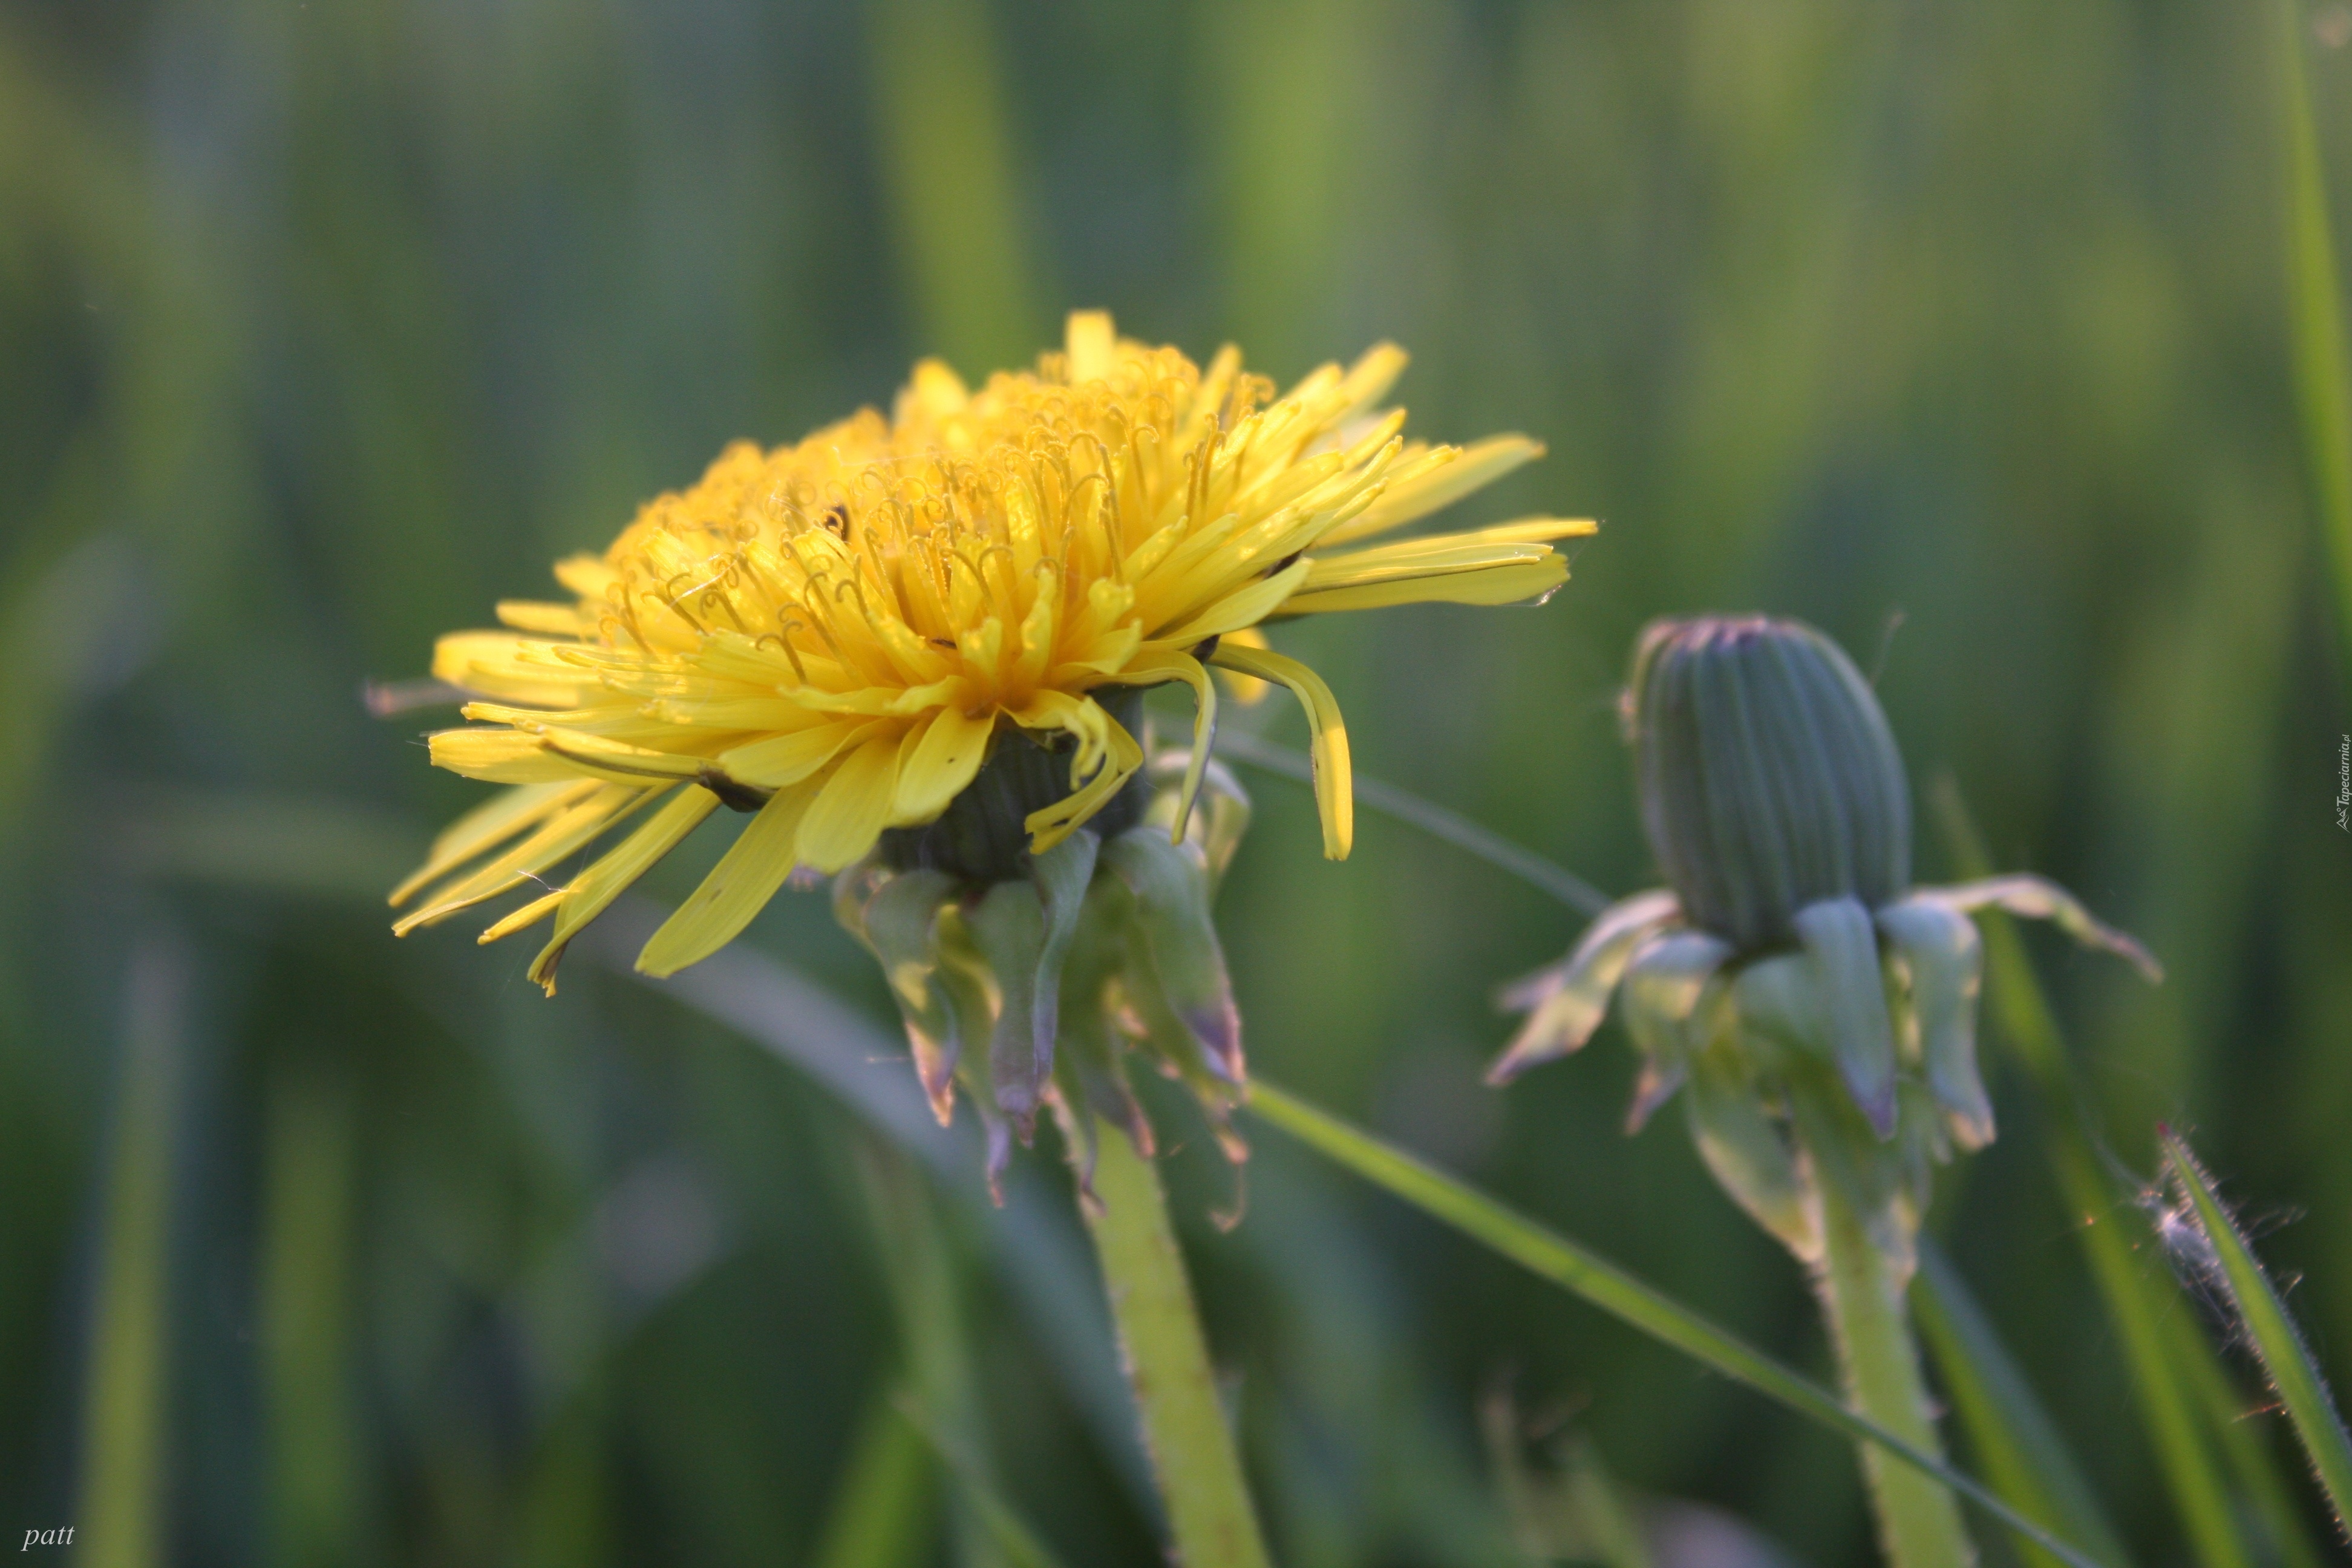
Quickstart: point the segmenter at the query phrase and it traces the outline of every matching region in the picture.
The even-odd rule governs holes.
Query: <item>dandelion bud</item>
[[[1024,823],[1070,795],[1069,755],[1004,734],[972,782],[931,825],[885,834],[875,853],[835,881],[836,916],[879,960],[905,1022],[915,1066],[941,1122],[950,1120],[957,1082],[967,1089],[987,1129],[992,1184],[1009,1159],[1012,1140],[1030,1141],[1040,1109],[1058,1100],[1085,1140],[1081,1175],[1091,1173],[1097,1121],[1108,1121],[1148,1152],[1152,1133],[1126,1081],[1123,1057],[1135,1047],[1194,1091],[1228,1153],[1242,1153],[1226,1123],[1244,1083],[1239,1019],[1209,908],[1221,873],[1248,820],[1248,801],[1224,769],[1208,762],[1196,773],[1178,752],[1154,758],[1118,798],[1051,847],[1038,852]],[[1198,809],[1184,814],[1188,779],[1198,779]],[[1139,703],[1128,701],[1120,721],[1139,724]]]
[[[1909,816],[1905,769],[1883,713],[1867,683],[1839,647],[1811,627],[1783,618],[1706,616],[1653,623],[1639,643],[1630,685],[1630,723],[1644,827],[1688,921],[1750,952],[1799,942],[1798,912],[1824,900],[1852,899],[1873,910],[1901,895],[1909,883]]]
[[[1883,711],[1850,658],[1817,631],[1793,620],[1704,616],[1653,622],[1636,644],[1625,712],[1645,831],[1672,887],[1627,897],[1598,915],[1566,958],[1507,989],[1502,1002],[1528,1017],[1487,1075],[1494,1084],[1583,1047],[1615,1002],[1643,1063],[1628,1124],[1634,1131],[1686,1084],[1685,1109],[1701,1154],[1724,1188],[1799,1257],[1815,1261],[1824,1242],[1809,1187],[1824,1178],[1841,1182],[1903,1278],[1931,1163],[1994,1139],[1994,1113],[1977,1065],[1975,1031],[1983,956],[1971,912],[1986,907],[2053,922],[2081,942],[2125,956],[2154,982],[2162,973],[2137,942],[2095,921],[2066,889],[2033,875],[2003,875],[1948,887],[1910,886],[1906,773]]]

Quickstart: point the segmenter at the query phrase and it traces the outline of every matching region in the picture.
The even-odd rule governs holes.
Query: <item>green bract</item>
[[[835,879],[835,915],[878,959],[904,1020],[917,1070],[942,1125],[950,1120],[961,1081],[987,1127],[992,1186],[1009,1159],[1012,1138],[1030,1141],[1040,1109],[1058,1099],[1087,1141],[1089,1171],[1097,1120],[1111,1121],[1149,1154],[1153,1134],[1124,1077],[1124,1054],[1139,1047],[1194,1092],[1230,1153],[1241,1149],[1227,1122],[1244,1079],[1239,1019],[1209,906],[1248,821],[1249,801],[1227,771],[1212,761],[1199,770],[1199,796],[1183,811],[1189,756],[1181,752],[1156,755],[1116,801],[1046,852],[1032,854],[1024,818],[1067,791],[1067,756],[1003,733],[972,784],[936,824],[887,835],[876,852]]]
[[[1710,616],[1654,622],[1637,642],[1625,710],[1645,832],[1671,886],[1624,900],[1598,916],[1566,959],[1511,988],[1504,1002],[1529,1016],[1488,1075],[1497,1084],[1585,1044],[1616,996],[1643,1064],[1628,1122],[1635,1130],[1682,1086],[1694,1136],[1712,1172],[1759,1222],[1804,1257],[1821,1246],[1800,1163],[1838,1166],[1866,1211],[1898,1231],[1916,1211],[1930,1160],[1994,1137],[1992,1111],[1977,1067],[1974,1034],[1982,952],[1969,911],[1989,905],[2056,922],[2082,941],[2126,955],[2154,979],[2156,963],[2135,941],[2097,922],[2067,891],[2036,876],[2003,876],[1948,888],[1910,887],[1908,793],[1902,759],[1870,687],[1844,654],[1814,628],[1780,618]]]

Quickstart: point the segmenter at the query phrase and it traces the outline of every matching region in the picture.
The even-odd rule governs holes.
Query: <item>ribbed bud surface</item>
[[[1749,952],[1795,944],[1797,911],[1822,900],[1851,896],[1874,910],[1901,895],[1909,883],[1909,810],[1905,766],[1871,688],[1843,652],[1821,633],[1800,622],[1759,616],[1706,616],[1652,623],[1638,644],[1631,679],[1630,725],[1644,829],[1688,921]]]

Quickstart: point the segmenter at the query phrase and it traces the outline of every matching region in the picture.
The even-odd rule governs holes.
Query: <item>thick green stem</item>
[[[1174,1561],[1186,1568],[1267,1568],[1269,1562],[1213,1380],[1192,1297],[1156,1171],[1122,1133],[1105,1128],[1092,1180],[1099,1203],[1087,1205],[1087,1222],[1099,1258],[1127,1375],[1136,1398],[1146,1444],[1168,1516]]]
[[[1904,1284],[1897,1265],[1873,1244],[1864,1218],[1834,1179],[1819,1182],[1825,1252],[1816,1269],[1816,1282],[1853,1407],[1922,1450],[1941,1456],[1905,1305]],[[1948,1489],[1908,1466],[1894,1462],[1874,1446],[1864,1446],[1861,1456],[1877,1518],[1882,1545],[1892,1568],[1969,1568],[1976,1560]]]

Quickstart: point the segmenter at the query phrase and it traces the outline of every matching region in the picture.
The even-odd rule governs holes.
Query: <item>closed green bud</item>
[[[1825,900],[1851,898],[1869,910],[1899,897],[1909,883],[1909,807],[1905,766],[1870,686],[1842,650],[1811,627],[1784,618],[1705,616],[1653,623],[1638,643],[1630,685],[1628,719],[1644,828],[1688,921],[1748,952],[1798,944],[1798,911]]]
[[[1811,1263],[1825,1246],[1817,1194],[1822,1182],[1842,1187],[1899,1279],[1907,1278],[1932,1163],[1994,1139],[1994,1111],[1977,1066],[1975,1028],[1984,955],[1971,913],[1988,908],[2054,922],[2079,941],[2123,955],[2154,982],[2162,972],[2138,942],[2096,921],[2068,891],[2037,876],[2009,874],[1942,888],[1910,885],[1907,779],[1887,722],[1868,684],[1839,647],[1801,622],[1765,617],[1701,616],[1653,622],[1637,642],[1624,708],[1645,832],[1672,888],[1637,893],[1600,912],[1564,960],[1507,989],[1501,1000],[1528,1019],[1487,1075],[1494,1084],[1582,1048],[1615,1003],[1643,1062],[1627,1125],[1634,1131],[1685,1086],[1691,1131],[1712,1173],[1758,1222]]]

